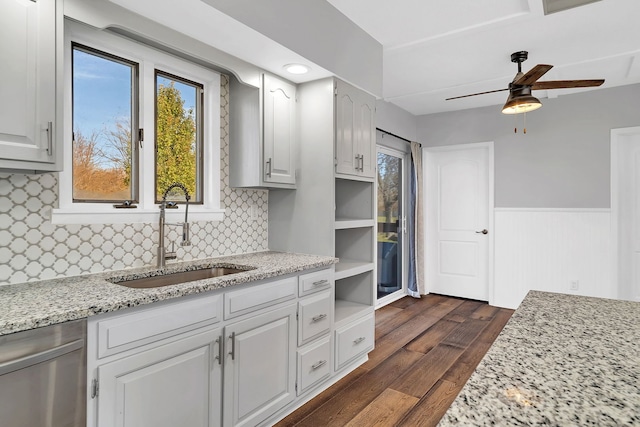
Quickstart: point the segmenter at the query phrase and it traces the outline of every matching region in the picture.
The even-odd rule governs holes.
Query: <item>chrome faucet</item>
[[[189,235],[188,210],[190,196],[185,186],[178,182],[174,182],[164,192],[160,206],[159,231],[159,240],[157,265],[159,268],[164,267],[167,259],[176,259],[177,257],[176,253],[173,249],[173,242],[172,245],[172,251],[166,253],[165,242],[165,235],[164,231],[165,225],[182,225],[183,230],[181,246],[191,246]],[[165,222],[165,214],[166,208],[178,207],[175,202],[167,202],[166,198],[169,192],[175,188],[179,188],[184,192],[186,201],[185,208],[185,218],[183,223],[171,224]]]

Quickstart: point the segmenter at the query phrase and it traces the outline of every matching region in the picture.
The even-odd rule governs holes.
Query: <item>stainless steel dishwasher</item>
[[[0,336],[0,427],[77,427],[86,426],[86,318],[12,334]]]

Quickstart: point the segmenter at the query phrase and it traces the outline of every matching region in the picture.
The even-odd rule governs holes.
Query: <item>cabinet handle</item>
[[[365,340],[365,337],[360,337],[358,338],[353,341],[354,345],[358,345],[359,344]]]
[[[272,174],[272,160],[273,159],[269,158],[266,163],[267,168],[266,175],[267,177],[271,178]]]
[[[233,333],[229,336],[229,339],[231,339],[231,350],[229,353],[231,356],[232,360],[235,360],[235,332],[231,332]]]
[[[218,354],[215,358],[218,362],[220,366],[222,363],[223,353],[222,336],[219,336],[215,341],[216,344],[218,344]]]
[[[357,172],[359,169],[360,160],[360,156],[358,155],[356,155],[355,158],[356,161],[356,165],[355,168]]]
[[[362,153],[360,156],[360,169],[359,169],[362,173],[364,170],[364,156]]]
[[[321,286],[329,283],[328,280],[324,279],[322,280],[313,282],[312,284],[314,287],[317,286]]]
[[[321,315],[314,316],[312,319],[312,321],[313,323],[318,322],[326,318],[327,316],[327,314],[319,314]]]
[[[47,124],[47,130],[46,128],[47,134],[47,153],[49,156],[53,155],[53,124],[51,120]]]
[[[315,371],[316,370],[323,366],[327,363],[327,360],[321,360],[311,366],[311,369]]]

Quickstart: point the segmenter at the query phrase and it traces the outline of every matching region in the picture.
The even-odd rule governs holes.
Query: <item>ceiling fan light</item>
[[[502,114],[517,114],[529,112],[537,109],[541,107],[542,105],[538,99],[531,95],[527,95],[517,96],[513,97],[510,95],[502,110]]]

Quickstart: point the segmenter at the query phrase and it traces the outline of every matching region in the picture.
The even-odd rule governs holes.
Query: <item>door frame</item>
[[[621,211],[620,206],[621,198],[620,192],[621,188],[620,177],[620,166],[619,157],[621,153],[622,137],[630,135],[640,135],[640,127],[629,127],[612,129],[610,135],[610,146],[611,153],[610,157],[611,181],[611,204],[610,208],[611,216],[611,271],[612,284],[616,287],[616,297],[621,298],[623,293],[619,281],[622,274],[621,270],[620,247],[620,238],[621,224],[620,217]],[[638,295],[631,295],[634,300],[638,300]]]
[[[487,274],[488,297],[490,306],[495,301],[494,270],[494,246],[495,242],[494,199],[494,178],[495,174],[494,165],[494,141],[458,144],[442,146],[427,147],[423,148],[424,159],[423,162],[424,168],[429,163],[429,157],[435,153],[453,151],[459,151],[482,148],[487,150],[488,163],[487,167],[488,175],[488,226],[490,231],[488,235]],[[438,198],[428,192],[428,188],[427,184],[428,174],[426,169],[423,174],[423,183],[425,203],[425,207],[424,211],[426,216],[429,211],[431,206],[437,206]],[[432,241],[425,226],[424,234],[425,248],[428,248]],[[427,271],[427,259],[428,253],[422,261],[425,273]],[[430,291],[429,283],[425,283],[425,289],[428,294]]]
[[[376,270],[376,294],[375,303],[376,309],[382,307],[407,295],[408,295],[408,240],[405,227],[408,205],[408,190],[410,166],[410,153],[385,145],[377,143],[375,152],[376,166],[376,175],[377,173],[377,154],[380,152],[400,158],[402,162],[401,184],[402,188],[401,202],[402,214],[402,235],[403,235],[401,248],[402,260],[401,258],[402,278],[401,289],[379,299],[377,297],[377,267]],[[376,194],[375,201],[376,253],[376,261],[377,259],[377,218],[378,214],[377,185],[377,180],[376,178],[375,192]]]

